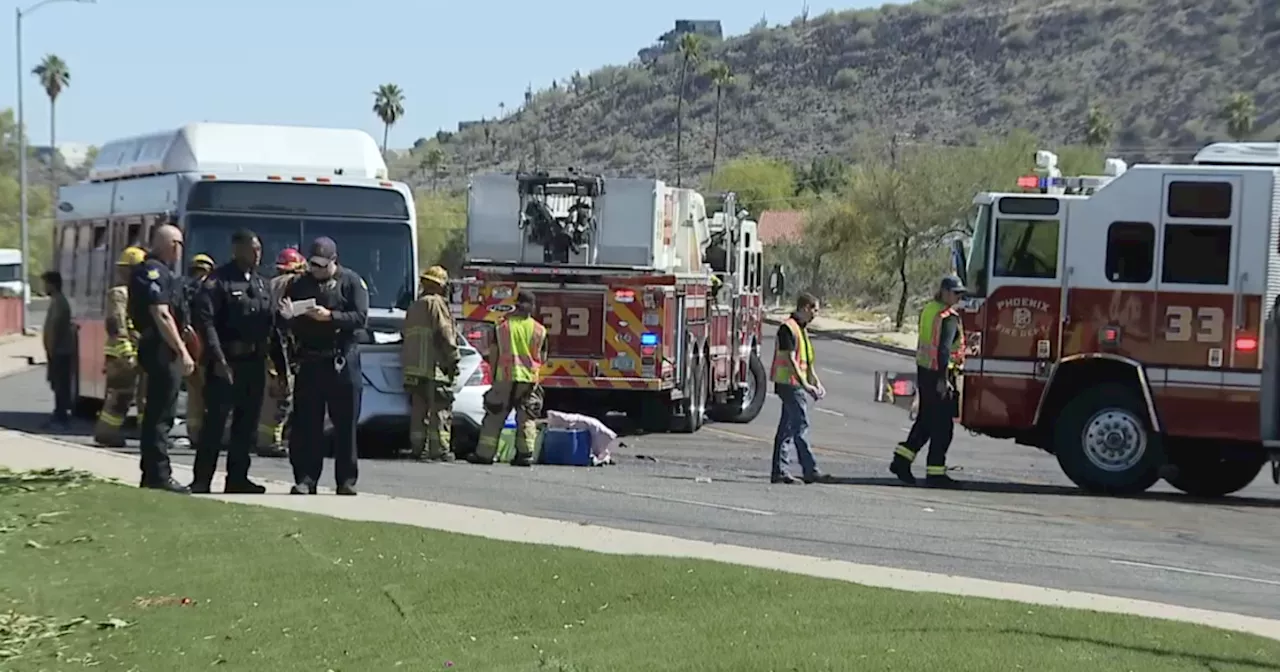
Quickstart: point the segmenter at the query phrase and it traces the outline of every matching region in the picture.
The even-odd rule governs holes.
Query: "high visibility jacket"
[[[917,364],[921,367],[934,370],[939,370],[938,351],[942,334],[942,323],[948,318],[956,316],[956,335],[949,347],[950,351],[949,368],[961,368],[964,356],[964,339],[963,328],[954,309],[936,300],[930,300],[923,308],[920,316],[917,352]]]
[[[792,317],[787,319],[783,324],[792,332],[797,348],[797,363],[800,368],[795,370],[792,364],[789,350],[784,350],[776,346],[770,376],[774,383],[789,385],[799,387],[807,383],[810,379],[810,372],[814,364],[814,351],[806,330]]]
[[[501,322],[496,330],[497,360],[494,373],[494,381],[508,381],[520,383],[538,383],[545,353],[546,328],[531,317],[509,317]]]
[[[127,314],[128,288],[125,284],[109,288],[106,298],[105,323],[107,335],[104,347],[104,356],[110,358],[129,359],[136,356],[136,348],[132,334],[133,330],[133,325]]]

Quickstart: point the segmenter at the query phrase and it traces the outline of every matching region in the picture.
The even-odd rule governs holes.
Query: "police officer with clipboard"
[[[369,299],[367,284],[356,272],[339,265],[336,243],[328,237],[319,237],[311,245],[308,260],[308,272],[292,282],[280,302],[279,311],[285,316],[294,339],[297,371],[289,453],[295,479],[292,494],[314,494],[323,470],[325,446],[323,421],[327,410],[333,425],[335,469],[338,495],[354,495],[358,472],[356,422],[359,416],[362,384],[358,344],[367,326]]]

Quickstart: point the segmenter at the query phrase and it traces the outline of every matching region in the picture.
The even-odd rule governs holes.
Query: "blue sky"
[[[55,1],[24,19],[24,71],[28,73],[47,52],[62,56],[71,71],[71,87],[58,99],[58,141],[98,144],[110,139],[177,126],[190,121],[254,122],[364,128],[381,139],[379,124],[370,111],[374,87],[387,81],[400,85],[406,93],[406,117],[392,130],[390,146],[400,147],[464,120],[497,115],[499,102],[517,106],[529,82],[539,89],[575,71],[626,62],[679,19],[720,19],[728,35],[744,32],[765,15],[771,24],[788,22],[801,11],[805,0],[562,0],[552,3],[487,0],[98,0],[97,5]],[[14,106],[17,94],[12,40],[15,7],[28,8],[36,0],[0,0],[4,13],[0,57],[0,109]],[[24,83],[26,119],[35,143],[48,143],[49,101],[29,73]],[[809,13],[881,4],[865,0],[809,1]]]

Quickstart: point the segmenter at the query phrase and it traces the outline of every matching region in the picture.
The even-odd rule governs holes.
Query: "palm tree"
[[[403,117],[405,111],[404,106],[404,93],[398,85],[389,83],[381,85],[374,91],[375,101],[372,110],[384,124],[384,136],[382,146],[382,153],[386,155],[388,145],[389,129]]]
[[[1222,116],[1226,120],[1228,133],[1234,140],[1239,141],[1243,140],[1252,134],[1254,122],[1256,115],[1256,106],[1251,95],[1244,93],[1236,93],[1229,97],[1222,111]]]
[[[434,193],[437,189],[438,180],[441,175],[445,157],[444,153],[439,147],[431,147],[422,155],[419,166],[425,176],[429,171],[431,182],[431,188]]]
[[[678,51],[681,56],[681,61],[677,99],[676,176],[676,187],[682,186],[682,134],[683,108],[688,70],[690,63],[696,63],[701,57],[703,42],[701,36],[695,33],[686,33],[681,36],[679,43]]]
[[[69,85],[70,74],[67,64],[59,57],[53,54],[48,54],[32,71],[33,75],[38,78],[50,101],[50,146],[51,150],[50,169],[50,185],[55,194],[56,202],[58,151],[56,147],[56,99]]]
[[[1111,120],[1104,110],[1099,105],[1094,105],[1089,108],[1085,134],[1085,144],[1094,147],[1105,147],[1110,143],[1113,131],[1113,125]]]
[[[718,145],[720,134],[721,108],[722,98],[724,89],[733,82],[733,76],[727,64],[718,60],[709,67],[707,73],[716,89],[711,170],[711,182],[713,186],[718,156]]]

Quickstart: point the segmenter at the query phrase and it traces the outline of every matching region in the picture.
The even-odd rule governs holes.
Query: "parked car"
[[[397,453],[407,448],[409,407],[410,401],[403,387],[403,371],[400,360],[401,339],[383,337],[377,343],[361,345],[361,364],[364,382],[360,415],[358,421],[361,454],[376,445],[383,452]],[[484,415],[483,396],[492,383],[491,371],[481,355],[460,332],[456,338],[460,351],[459,375],[454,387],[452,447],[456,455],[464,455],[474,451]]]

